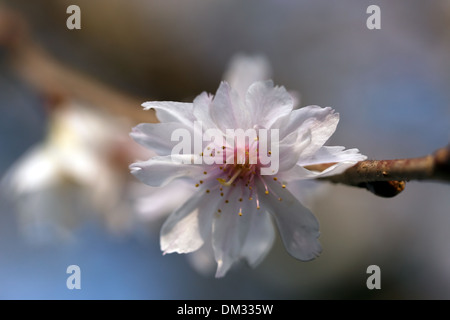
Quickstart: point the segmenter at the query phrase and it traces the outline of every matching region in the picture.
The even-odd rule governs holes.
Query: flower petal
[[[155,109],[156,111],[156,115],[159,121],[164,123],[167,122],[178,122],[186,124],[188,126],[192,126],[192,124],[195,120],[193,113],[193,103],[187,103],[167,101],[150,101],[142,104],[144,110]]]
[[[279,173],[290,169],[295,166],[298,161],[301,154],[306,147],[308,147],[311,141],[311,131],[307,131],[299,134],[298,132],[293,132],[287,136],[280,142],[279,149]]]
[[[246,104],[251,111],[253,118],[253,125],[255,125],[266,128],[270,128],[277,119],[290,113],[293,108],[293,97],[288,93],[284,87],[274,87],[273,81],[268,80],[253,83],[248,90],[245,99]]]
[[[145,187],[146,194],[135,199],[135,203],[134,207],[138,215],[144,220],[149,222],[153,222],[163,217],[167,217],[172,212],[189,199],[197,190],[191,182],[186,181],[179,179],[180,180],[174,181],[163,187]]]
[[[177,178],[184,177],[193,177],[199,175],[203,172],[203,166],[191,164],[182,164],[173,160],[173,158],[181,158],[182,154],[176,156],[172,155],[170,156],[157,156],[145,161],[133,163],[130,166],[131,173],[144,183],[154,187],[167,185],[171,181]],[[186,157],[191,157],[190,155],[186,155]]]
[[[339,174],[343,172],[360,161],[367,159],[365,155],[360,154],[358,149],[355,148],[346,150],[341,146],[322,146],[315,154],[308,158],[299,160],[295,169],[294,170],[298,172],[309,172],[308,176],[316,178],[329,176]],[[336,163],[322,171],[314,171],[308,170],[302,167],[306,165],[322,164],[320,163]],[[300,167],[303,169],[298,169]]]
[[[201,188],[185,203],[171,214],[162,227],[160,240],[161,244],[161,249],[165,254],[174,252],[181,253],[187,253],[192,252],[200,248],[204,242],[210,235],[212,222],[212,218],[220,200],[220,196],[216,194],[212,194],[205,196],[206,187]]]
[[[204,92],[198,96],[194,99],[193,106],[193,113],[197,121],[202,122],[203,129],[213,128],[217,127],[210,114],[211,110],[211,105],[213,100],[213,96],[205,92]]]
[[[223,277],[233,264],[241,258],[241,251],[246,238],[250,223],[250,215],[244,213],[241,217],[239,211],[241,203],[238,199],[239,197],[238,192],[233,188],[226,197],[229,201],[226,208],[222,208],[223,213],[215,216],[213,222],[212,241],[215,258],[218,264],[216,273],[216,277]]]
[[[265,182],[269,190],[269,195],[264,194],[265,188],[261,180],[257,185],[259,194],[263,195],[259,197],[261,203],[261,207],[271,213],[276,222],[284,244],[288,252],[297,259],[304,261],[308,261],[313,259],[319,255],[321,251],[321,246],[318,240],[319,234],[319,225],[317,220],[311,212],[307,209],[286,189],[281,187],[279,183],[270,179],[266,179]],[[283,199],[280,202],[279,198]]]
[[[278,179],[284,182],[289,182],[298,180],[302,180],[316,178],[320,172],[312,171],[307,169],[302,166],[298,165],[294,166],[288,170],[284,171],[280,171],[276,176]]]
[[[263,260],[270,250],[275,239],[275,233],[273,223],[270,216],[267,211],[256,210],[254,202],[248,202],[253,209],[247,210],[243,209],[244,214],[249,214],[251,219],[246,238],[241,251],[241,256],[245,258],[251,267],[255,267]]]
[[[310,129],[311,133],[311,141],[309,146],[303,150],[302,157],[308,157],[314,154],[329,138],[334,132],[339,120],[339,114],[335,113],[333,109],[329,107],[324,108],[317,106],[307,106],[293,111],[288,115],[278,119],[273,125],[272,128],[276,128],[280,130],[279,134],[281,139],[295,131],[304,132]]]
[[[265,57],[260,55],[250,56],[239,54],[234,57],[231,61],[226,73],[225,72],[224,78],[238,93],[240,97],[244,97],[248,89],[254,82],[266,80],[270,78],[271,70],[269,62]]]
[[[192,132],[192,126],[187,126],[178,122],[170,122],[168,123],[142,123],[133,128],[130,135],[136,142],[160,155],[167,155],[171,154],[173,147],[180,142],[178,141],[171,141],[172,134],[175,130],[180,129],[188,130],[186,132]],[[192,146],[192,140],[191,143]]]
[[[226,129],[248,129],[250,126],[250,114],[248,109],[243,104],[237,92],[232,88],[231,88],[227,82],[222,82],[218,89],[211,105],[211,117],[217,125],[217,127],[226,133]]]
[[[345,147],[341,146],[323,146],[314,154],[307,158],[301,158],[298,162],[298,164],[304,166],[325,163],[344,162],[355,162],[366,160],[368,158],[364,155],[360,154],[359,150],[355,148],[345,150]]]

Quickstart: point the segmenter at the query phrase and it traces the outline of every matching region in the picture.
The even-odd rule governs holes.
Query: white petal
[[[211,107],[213,96],[204,92],[198,96],[194,99],[193,106],[193,113],[197,121],[201,121],[203,126],[204,130],[208,128],[215,128],[217,127],[215,123],[211,117]]]
[[[322,163],[345,162],[355,162],[366,160],[368,158],[364,155],[360,154],[359,150],[355,148],[345,150],[345,147],[341,146],[323,146],[316,152],[308,158],[301,158],[298,162],[298,164],[304,166],[318,164]]]
[[[315,178],[318,176],[319,172],[309,170],[300,165],[296,165],[294,166],[288,170],[284,171],[280,171],[276,176],[278,179],[284,182],[288,182],[292,181],[310,179]]]
[[[211,117],[217,125],[217,127],[224,132],[228,129],[240,129],[247,130],[250,126],[250,114],[248,109],[243,104],[237,92],[232,88],[226,82],[222,82],[219,87],[213,100],[211,107]]]
[[[174,102],[168,101],[150,101],[142,104],[145,110],[154,109],[156,110],[156,116],[160,122],[178,122],[186,124],[188,126],[192,126],[193,121],[195,121],[193,114],[193,104],[191,103]]]
[[[245,98],[246,104],[251,111],[253,118],[253,124],[266,128],[270,128],[277,119],[290,113],[293,108],[293,97],[286,91],[284,87],[274,87],[273,82],[269,80],[267,81],[263,81],[257,82],[251,85],[248,90]]]
[[[287,135],[294,131],[304,132],[310,129],[311,133],[311,140],[310,144],[302,153],[302,157],[308,157],[315,153],[329,138],[334,132],[339,120],[339,114],[335,113],[330,107],[322,108],[318,106],[308,106],[293,111],[288,115],[278,119],[273,125],[272,128],[279,128],[280,139],[282,139]]]
[[[246,214],[250,214],[251,216],[250,226],[240,255],[245,258],[252,267],[257,266],[265,257],[270,250],[275,239],[275,233],[273,223],[268,212],[254,209],[255,210],[250,210],[242,211]],[[255,208],[255,203],[246,201],[254,208]]]
[[[134,202],[136,211],[143,220],[151,222],[163,217],[166,217],[182,204],[186,202],[197,190],[192,182],[188,182],[181,179],[176,180],[163,187],[145,187],[146,195],[137,198]],[[140,187],[144,185],[139,183]]]
[[[289,135],[284,138],[280,143],[279,148],[279,173],[290,169],[295,166],[298,161],[301,154],[306,147],[308,147],[311,141],[311,131],[307,131],[299,134],[298,132],[293,132]]]
[[[270,65],[268,61],[265,57],[260,55],[254,56],[249,56],[241,54],[234,56],[224,76],[224,80],[228,82],[238,93],[242,97],[244,97],[250,85],[256,82],[270,79],[271,71]]]
[[[319,112],[313,117],[306,120],[301,127],[301,130],[311,130],[311,141],[308,147],[303,150],[301,157],[307,157],[315,153],[331,136],[335,132],[337,125],[339,121],[339,114],[334,112],[334,110],[328,107],[326,108],[322,108],[321,112]]]
[[[223,277],[233,264],[241,258],[241,251],[245,241],[247,232],[249,228],[250,219],[250,215],[244,214],[239,217],[239,211],[241,203],[237,200],[240,196],[234,187],[226,197],[229,201],[229,204],[224,204],[221,209],[222,213],[214,217],[213,224],[212,242],[216,261],[218,265],[216,275],[216,277]]]
[[[308,261],[313,259],[319,255],[321,251],[321,246],[318,240],[319,234],[319,225],[317,220],[311,212],[307,209],[286,189],[282,188],[278,182],[271,179],[265,179],[266,183],[269,189],[269,195],[264,194],[265,188],[261,181],[257,184],[259,197],[261,204],[261,208],[269,211],[272,215],[276,222],[284,244],[288,252],[297,259],[304,261]],[[278,201],[279,197],[283,201]]]
[[[191,133],[192,129],[192,126],[187,126],[178,122],[171,122],[167,123],[142,123],[133,128],[130,135],[136,142],[149,149],[154,151],[160,155],[169,155],[175,145],[179,143],[179,141],[171,141],[172,134],[175,130],[180,129],[184,129]]]
[[[189,164],[182,164],[172,161],[173,156],[156,156],[149,160],[140,162],[133,163],[130,167],[131,173],[144,183],[154,187],[163,186],[176,178],[185,177],[193,177],[199,175],[203,172],[203,167],[199,165]]]
[[[335,164],[320,172],[314,172],[316,178],[330,176],[340,174],[342,173],[349,168],[353,166],[358,162],[356,161],[343,161],[345,162],[340,162]]]
[[[357,163],[357,162],[365,160],[367,157],[364,155],[360,154],[358,149],[354,148],[353,149],[343,150],[346,148],[339,146],[331,146],[333,147],[324,146],[317,151],[314,155],[308,158],[304,159],[301,158],[297,164],[296,169],[297,172],[301,171],[305,172],[309,172],[309,177],[315,177],[313,178],[324,177],[339,174],[343,172]],[[313,171],[305,169],[299,169],[299,167],[316,164],[325,163],[333,163],[336,162],[335,164],[322,171]]]
[[[170,253],[174,252],[181,253],[187,253],[192,252],[200,248],[203,244],[205,239],[210,236],[212,220],[215,211],[220,200],[220,196],[216,194],[205,194],[206,186],[200,189],[185,203],[171,214],[164,224],[161,230],[161,250],[165,253]]]
[[[60,170],[58,160],[48,149],[45,145],[38,145],[33,147],[22,156],[8,170],[1,180],[0,187],[3,194],[18,196],[23,193],[31,192],[57,184],[59,180]]]

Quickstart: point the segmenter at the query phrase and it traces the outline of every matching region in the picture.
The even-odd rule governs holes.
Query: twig
[[[432,180],[444,182],[450,182],[450,145],[436,151],[432,154],[422,157],[405,159],[385,160],[371,160],[361,161],[341,174],[322,178],[320,179],[352,186],[363,187],[378,195],[386,197],[392,197],[399,193],[404,189],[405,181],[416,180]],[[321,171],[333,164],[326,164],[324,165],[307,167],[308,169]]]
[[[46,96],[52,98],[64,98],[68,97],[86,102],[92,106],[117,115],[126,117],[137,123],[144,122],[157,122],[154,111],[145,112],[139,107],[144,99],[135,98],[103,84],[96,80],[61,63],[55,59],[31,38],[26,22],[16,13],[0,6],[0,47],[7,47],[11,64],[20,75]]]

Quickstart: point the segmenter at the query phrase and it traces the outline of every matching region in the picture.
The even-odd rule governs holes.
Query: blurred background
[[[107,0],[35,1],[0,1],[0,173],[3,177],[0,199],[0,299],[450,299],[450,185],[431,182],[409,182],[401,194],[391,199],[380,198],[362,189],[332,185],[314,201],[314,212],[321,225],[322,256],[306,264],[289,256],[278,238],[267,258],[254,270],[243,264],[232,269],[225,278],[215,279],[212,273],[199,272],[184,255],[162,255],[159,249],[159,229],[165,217],[134,215],[133,200],[155,191],[135,182],[128,172],[127,165],[146,154],[127,137],[131,127],[140,122],[153,121],[152,115],[140,111],[140,103],[149,100],[190,101],[202,91],[215,92],[231,58],[237,53],[265,55],[272,65],[274,82],[301,94],[301,105],[333,106],[342,118],[329,144],[358,148],[372,160],[422,156],[448,144],[450,137],[450,1],[441,0],[430,3],[418,0],[387,1],[263,0],[238,1],[174,0]],[[81,267],[81,290],[68,290],[66,268],[73,263]],[[381,9],[381,30],[368,30],[366,7],[376,3]],[[81,8],[81,30],[68,30],[66,8],[74,3]],[[381,290],[367,290],[367,270],[371,264],[381,267]]]

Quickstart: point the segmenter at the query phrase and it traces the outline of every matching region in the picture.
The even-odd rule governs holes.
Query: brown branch
[[[157,122],[154,111],[144,112],[140,106],[144,100],[121,93],[117,89],[109,87],[89,76],[61,63],[54,58],[32,39],[28,31],[28,25],[18,13],[0,6],[0,47],[5,47],[9,55],[10,63],[19,74],[34,87],[50,99],[59,98],[66,98],[77,99],[85,102],[92,106],[117,115],[127,117],[136,123],[145,122]]]
[[[405,159],[385,160],[370,160],[362,161],[340,174],[322,178],[320,179],[335,183],[339,183],[352,186],[363,187],[380,196],[389,197],[395,196],[403,190],[405,186],[405,181],[416,180],[432,180],[444,182],[450,182],[450,145],[436,151],[432,154],[422,157]],[[321,171],[333,164],[325,164],[317,166],[308,166],[307,169]]]

